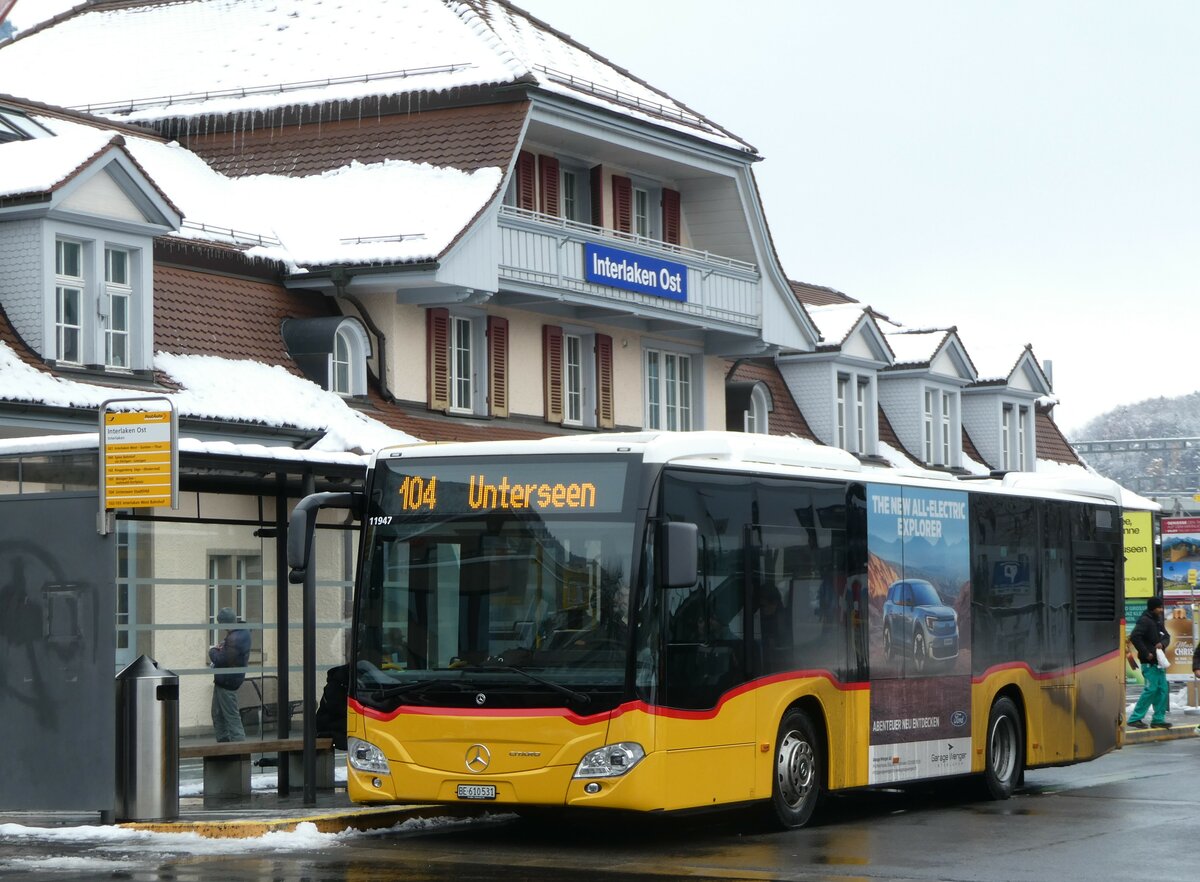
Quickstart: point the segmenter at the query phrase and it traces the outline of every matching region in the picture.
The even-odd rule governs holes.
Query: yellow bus
[[[518,811],[556,808],[666,813],[759,804],[771,822],[787,829],[807,824],[826,792],[964,775],[978,775],[992,798],[1007,798],[1029,768],[1088,761],[1116,747],[1124,705],[1123,655],[1119,652],[1123,556],[1120,488],[1105,479],[1020,473],[966,480],[940,472],[873,467],[844,452],[795,439],[722,432],[648,432],[382,449],[372,460],[362,508],[364,526],[356,584],[348,715],[348,791],[360,803],[479,803]]]

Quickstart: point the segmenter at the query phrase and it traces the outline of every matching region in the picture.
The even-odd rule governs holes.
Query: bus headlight
[[[591,751],[582,758],[574,773],[573,778],[598,778],[617,777],[625,774],[637,764],[646,755],[643,747],[635,742],[620,742]]]
[[[347,740],[347,756],[350,766],[357,770],[382,774],[390,774],[390,768],[384,753],[377,747],[369,742],[350,736]]]

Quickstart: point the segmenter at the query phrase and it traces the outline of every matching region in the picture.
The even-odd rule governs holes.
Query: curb
[[[1177,740],[1197,737],[1200,733],[1200,727],[1190,723],[1180,725],[1175,724],[1171,729],[1133,729],[1125,728],[1123,741],[1125,745],[1140,743]]]
[[[475,815],[477,811],[464,810],[454,805],[412,805],[336,811],[302,816],[240,820],[230,820],[155,822],[137,822],[118,824],[121,829],[166,833],[195,833],[205,838],[257,838],[269,832],[292,832],[302,823],[312,824],[321,833],[337,833],[352,829],[362,831],[388,828],[407,820],[440,817],[458,817]]]

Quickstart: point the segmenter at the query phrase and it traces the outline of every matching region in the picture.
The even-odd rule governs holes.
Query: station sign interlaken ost
[[[173,433],[173,412],[169,410],[150,411],[108,411],[103,414],[103,464],[104,508],[108,510],[143,507],[166,507],[172,505],[175,482],[175,449]]]

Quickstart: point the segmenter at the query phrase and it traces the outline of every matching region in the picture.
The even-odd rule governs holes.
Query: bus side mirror
[[[299,501],[289,517],[287,544],[287,558],[290,571],[288,579],[291,584],[300,584],[304,582],[310,556],[317,514],[320,508],[328,507],[347,508],[355,512],[356,516],[361,517],[363,498],[361,494],[346,492],[323,492],[309,495]]]
[[[696,524],[683,522],[672,522],[664,525],[663,534],[663,577],[662,588],[683,588],[695,585],[698,579],[698,528]]]

